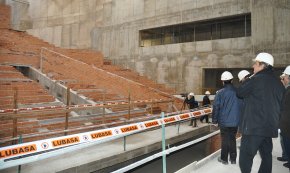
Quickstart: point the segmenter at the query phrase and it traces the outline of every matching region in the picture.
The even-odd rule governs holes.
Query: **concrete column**
[[[261,0],[257,1],[251,1],[252,9],[252,37],[253,41],[254,51],[258,52],[261,51],[265,51],[276,52],[275,49],[281,49],[281,47],[287,47],[287,42],[290,38],[289,30],[290,24],[290,6],[289,2],[281,0]],[[277,47],[279,44],[279,48]],[[277,44],[277,46],[274,45]]]
[[[10,3],[12,11],[11,14],[12,15],[11,18],[12,18],[11,23],[12,29],[22,31],[24,31],[32,28],[32,22],[28,14],[29,6],[29,2],[25,1],[27,0],[22,0],[20,1],[11,1]]]
[[[252,19],[252,42],[254,46],[254,50],[256,51],[260,51],[265,49],[270,48],[274,41],[274,4],[272,0],[260,0],[258,1],[251,1],[252,9],[251,17]]]

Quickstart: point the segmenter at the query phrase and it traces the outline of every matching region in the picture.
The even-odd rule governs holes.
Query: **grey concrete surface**
[[[214,172],[223,173],[240,173],[240,170],[238,162],[239,162],[239,159],[237,159],[237,164],[231,164],[225,165],[217,161],[217,159],[220,155],[220,150],[218,150],[218,151],[200,161],[193,163],[182,169],[176,172],[177,173],[210,173]],[[273,153],[272,151],[273,163],[272,172],[275,173],[288,173],[290,172],[288,168],[284,167],[282,164],[286,162],[281,162],[277,160],[277,157],[281,157],[281,153],[282,153],[281,149],[280,140],[279,138],[274,138],[273,141]],[[254,173],[258,172],[261,161],[259,154],[258,153],[255,157],[253,162],[252,173]],[[237,158],[239,158],[239,152],[240,152],[239,148],[240,144],[240,140],[237,141],[238,150],[238,154]]]

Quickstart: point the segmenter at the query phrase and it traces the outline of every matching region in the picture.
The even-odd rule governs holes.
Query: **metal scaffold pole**
[[[66,111],[65,117],[65,135],[68,135],[68,132],[66,130],[68,130],[69,120],[69,112],[70,114],[69,110],[67,113]],[[67,107],[71,106],[70,105],[70,87],[67,87],[66,96],[67,98],[66,99]]]
[[[162,153],[163,167],[163,173],[166,173],[166,156],[165,149],[166,151],[165,144],[165,125],[166,124],[162,123],[162,149],[163,155]],[[162,112],[161,115],[162,115],[162,119],[164,119],[164,112]]]

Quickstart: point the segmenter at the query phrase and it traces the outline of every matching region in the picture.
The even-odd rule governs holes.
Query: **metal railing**
[[[117,170],[112,173],[121,173],[132,170],[133,169],[149,162],[160,157],[165,156],[163,155],[168,155],[173,152],[184,149],[185,148],[200,142],[207,139],[220,133],[220,129],[209,134],[197,139],[187,143],[167,149],[141,160],[127,166]],[[166,162],[165,164],[165,169],[166,167]],[[164,172],[164,167],[163,170]]]
[[[152,119],[157,117],[152,112],[142,117],[138,120],[138,118],[134,118],[134,112],[128,110],[128,113],[122,113],[119,115],[109,114],[105,116],[93,115],[83,115],[81,118],[85,120],[77,120],[73,122],[77,122],[90,121],[97,123],[96,124],[87,126],[83,125],[82,127],[76,127],[69,129],[70,120],[77,119],[69,116],[69,113],[73,111],[86,110],[98,108],[116,108],[120,106],[127,106],[129,109],[136,106],[146,104],[171,104],[172,100],[140,100],[121,102],[113,102],[97,104],[93,105],[89,104],[83,105],[73,105],[53,106],[41,107],[14,109],[1,110],[0,117],[1,121],[5,120],[9,120],[13,121],[12,128],[13,136],[0,139],[0,144],[6,143],[12,141],[13,145],[17,143],[18,135],[22,135],[22,139],[24,140],[33,138],[46,136],[50,135],[51,136],[55,135],[73,133],[73,132],[82,131],[93,129],[98,129],[103,128],[109,126],[113,126],[116,124],[126,124],[142,120],[147,120]],[[26,119],[33,118],[40,119],[44,116],[50,114],[62,114],[66,121],[62,122],[63,126],[63,130],[53,130],[48,132],[44,132],[35,134],[20,134],[18,128],[20,127],[18,119]],[[51,124],[52,127],[60,122],[56,122],[56,124]],[[130,111],[130,116],[127,115]],[[93,120],[97,118],[100,120]],[[26,127],[29,128],[34,128],[32,127]]]

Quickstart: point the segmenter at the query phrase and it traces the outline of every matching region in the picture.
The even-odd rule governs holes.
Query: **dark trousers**
[[[266,137],[251,135],[242,135],[241,142],[240,153],[239,162],[240,168],[242,173],[250,173],[251,171],[252,166],[253,162],[253,159],[258,151],[259,151],[261,158],[261,164],[258,173],[271,173],[272,171],[272,151],[273,147],[272,138],[270,137]]]
[[[289,160],[290,156],[290,138],[287,137],[282,135],[283,137],[283,141],[286,157],[287,155],[288,161],[289,162],[290,162],[290,158]]]
[[[196,118],[191,118],[189,126],[192,126],[193,124],[194,121],[194,127],[198,127],[197,126]]]
[[[206,123],[210,122],[209,121],[209,115],[205,115],[201,117],[200,120],[202,123],[204,119],[206,119]]]
[[[228,162],[228,155],[230,156],[230,160],[232,161],[236,161],[237,154],[236,141],[237,127],[220,127],[221,137],[221,159],[224,161]]]
[[[282,152],[282,158],[288,160],[288,155],[286,153],[285,147],[283,139],[283,137],[280,132],[280,141]]]

